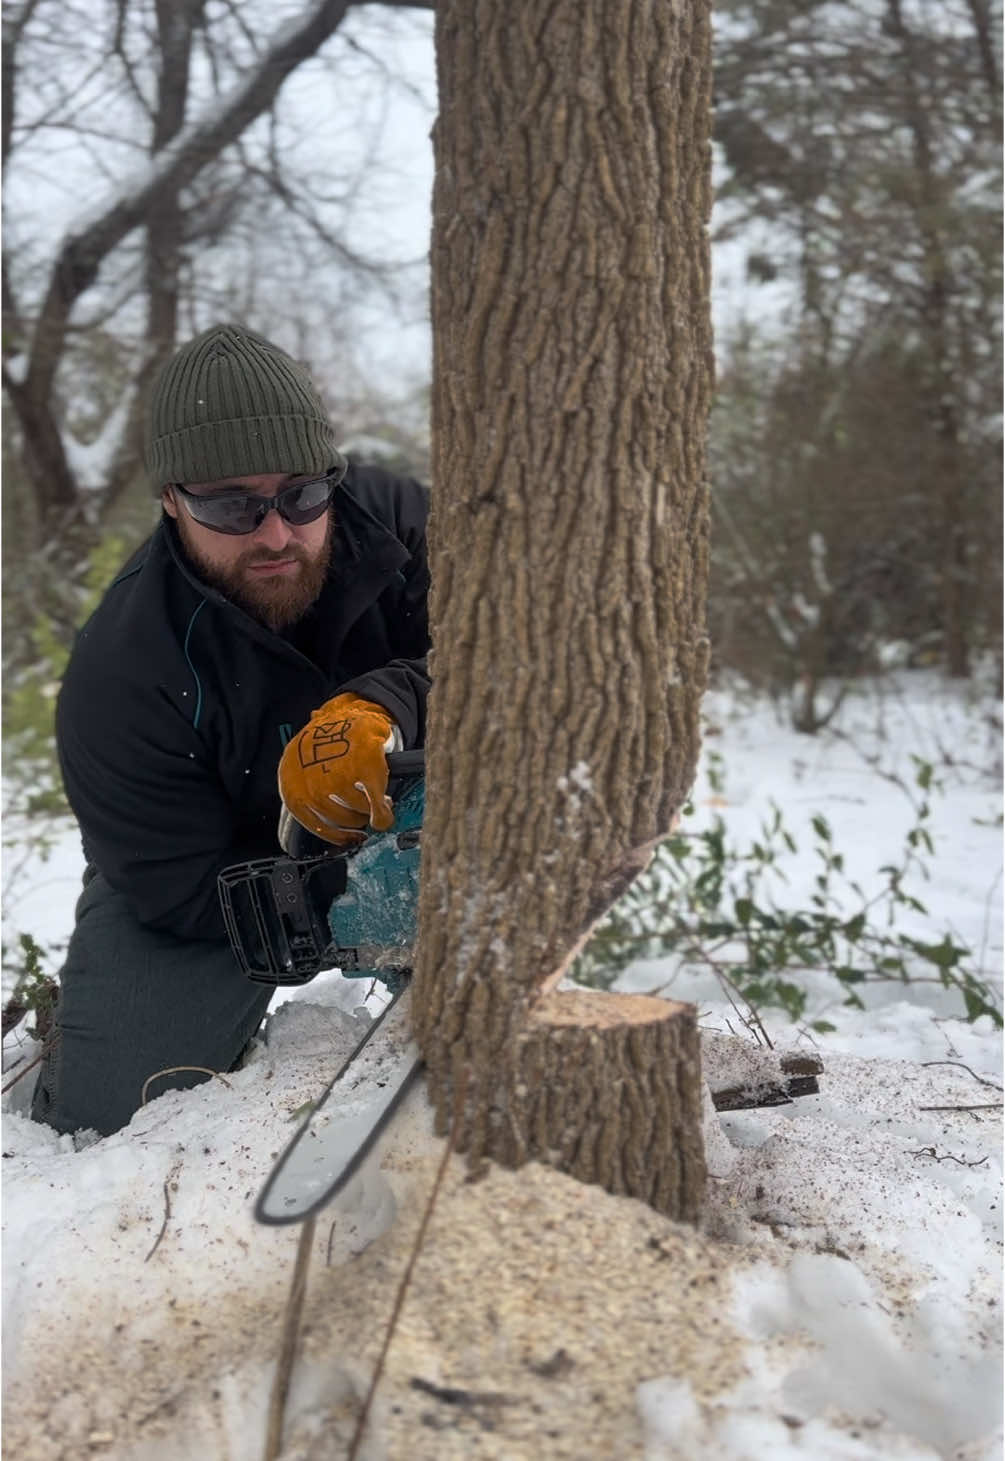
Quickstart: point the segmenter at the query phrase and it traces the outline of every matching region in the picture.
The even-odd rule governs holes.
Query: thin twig
[[[282,1449],[281,1437],[297,1342],[316,1224],[316,1215],[310,1215],[302,1225],[291,1284],[283,1320],[283,1330],[279,1357],[270,1400],[263,1461],[275,1461]]]
[[[938,1155],[934,1145],[913,1151],[909,1151],[907,1155],[918,1156],[928,1156],[940,1163],[946,1161],[951,1161],[968,1168],[983,1166],[988,1160],[987,1156],[973,1161],[968,1161],[951,1154]]]
[[[51,1046],[49,1045],[43,1047],[37,1056],[16,1075],[0,1089],[0,1095],[7,1093],[15,1084],[39,1064],[47,1055]]]
[[[979,1105],[952,1105],[926,1106],[918,1107],[918,1111],[939,1112],[971,1112],[987,1110],[1001,1110],[1003,1105],[999,1102]]]
[[[38,1054],[32,1062],[15,1075],[12,1080],[7,1081],[6,1086],[0,1087],[0,1096],[5,1096],[12,1086],[16,1086],[22,1075],[28,1075],[28,1071],[33,1071],[45,1058],[45,1050],[39,1050]]]
[[[141,1097],[141,1106],[147,1105],[147,1094],[150,1084],[160,1077],[183,1072],[199,1072],[218,1079],[229,1089],[233,1089],[231,1084],[216,1070],[198,1065],[180,1065],[173,1067],[165,1068],[154,1073],[146,1079],[142,1088]]]
[[[460,1127],[467,1086],[467,1070],[465,1069],[458,1084],[453,1122],[407,1265],[398,1289],[394,1305],[374,1371],[347,1454],[346,1461],[357,1461],[371,1406],[404,1303],[418,1256],[422,1248],[428,1226],[454,1146],[456,1137]]]
[[[3,1007],[2,1016],[2,1024],[0,1024],[0,1033],[5,1040],[8,1033],[15,1029],[29,1011],[29,1004],[17,1001],[13,995]]]
[[[152,1246],[145,1257],[144,1262],[149,1261],[159,1245],[165,1233],[171,1215],[170,1194],[171,1173],[165,1179],[163,1184],[164,1202],[164,1214],[160,1229]]]
[[[756,1007],[744,996],[732,980],[709,959],[714,974],[719,980],[729,1001],[741,1022],[755,1033],[759,1030],[768,1049],[774,1049],[773,1043],[764,1026]],[[746,1004],[750,1014],[749,1020],[744,1018],[733,997],[733,993]]]
[[[1002,879],[1002,870],[1000,869],[985,898],[981,946],[977,967],[983,971],[989,942],[992,910],[996,901],[994,897],[995,891]],[[1000,907],[1000,897],[997,901]]]
[[[981,1084],[997,1090],[1002,1091],[1003,1087],[991,1080],[979,1075],[963,1062],[954,1060],[938,1060],[920,1063],[926,1067],[941,1065],[955,1066],[965,1070],[976,1080]]]

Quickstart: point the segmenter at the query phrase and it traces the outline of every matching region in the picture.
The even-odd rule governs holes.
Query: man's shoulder
[[[405,539],[424,529],[429,503],[429,489],[415,478],[393,473],[381,467],[351,463],[342,485],[344,491],[353,502],[367,514],[393,530],[399,537]]]
[[[125,563],[105,591],[93,613],[78,632],[68,668],[68,675],[83,665],[104,675],[126,675],[137,666],[147,673],[152,663],[164,657],[165,647],[178,641],[178,625],[198,607],[199,597],[177,571],[159,528]]]

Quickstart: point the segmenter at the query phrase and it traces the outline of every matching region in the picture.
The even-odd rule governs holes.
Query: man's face
[[[207,528],[193,519],[182,496],[169,486],[162,490],[163,509],[176,521],[183,547],[202,578],[240,607],[276,632],[296,623],[317,600],[326,577],[331,547],[332,513],[329,509],[316,521],[298,527],[287,522],[275,511],[270,511],[256,531],[246,535],[228,535]],[[189,492],[206,495],[243,488],[263,496],[274,497],[279,489],[297,480],[296,474],[257,474],[223,481],[185,484]]]

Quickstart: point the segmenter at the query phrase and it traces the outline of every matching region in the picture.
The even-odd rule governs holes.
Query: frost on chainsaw
[[[688,795],[698,758],[698,708],[706,677],[707,499],[703,461],[711,370],[706,223],[709,205],[709,20],[706,0],[660,7],[643,0],[561,0],[545,9],[527,0],[500,9],[492,0],[443,0],[436,12],[440,113],[435,132],[433,263],[434,378],[431,552],[433,653],[415,1019],[442,1128],[465,1081],[456,1139],[461,1150],[515,1164],[534,1157],[685,1218],[696,1214],[704,1185],[695,1011],[663,1001],[553,991],[577,946],[641,868]]]

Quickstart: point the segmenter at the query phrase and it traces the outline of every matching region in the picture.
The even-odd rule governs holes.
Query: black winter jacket
[[[140,922],[190,938],[224,937],[216,884],[218,870],[232,863],[277,853],[277,765],[285,743],[330,696],[348,689],[387,708],[401,728],[406,748],[423,745],[425,724],[428,572],[424,537],[429,493],[419,483],[372,468],[351,467],[336,494],[331,569],[318,601],[306,618],[284,637],[269,630],[198,579],[182,552],[175,528],[167,517],[125,567],[79,635],[57,700],[57,741],[67,797],[81,827],[85,857],[130,901]]]

